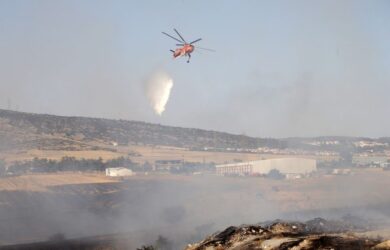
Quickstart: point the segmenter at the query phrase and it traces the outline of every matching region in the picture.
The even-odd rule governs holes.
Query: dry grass
[[[267,192],[266,196],[270,201],[277,202],[283,210],[289,211],[291,208],[310,209],[330,208],[334,207],[347,206],[359,207],[368,204],[377,204],[378,201],[385,202],[389,202],[390,190],[382,188],[389,185],[390,175],[390,171],[374,170],[369,170],[365,169],[356,171],[355,175],[347,176],[331,176],[312,178],[307,178],[285,181],[275,181],[268,183],[278,188],[278,192]]]
[[[23,151],[11,151],[0,153],[0,159],[4,159],[8,162],[32,160],[34,158],[45,158],[55,160],[60,160],[63,156],[88,159],[95,159],[102,158],[104,161],[123,156],[125,157],[129,156],[134,161],[142,164],[147,161],[153,163],[157,160],[169,160],[176,159],[191,162],[213,162],[218,164],[230,162],[234,162],[236,160],[245,161],[249,161],[274,158],[297,157],[312,158],[326,160],[331,160],[335,157],[328,157],[300,155],[285,155],[263,154],[247,153],[225,152],[192,151],[182,148],[155,146],[120,146],[116,147],[104,145],[105,147],[117,152],[105,150],[84,150],[76,151],[54,150],[40,150],[36,149]],[[135,152],[142,156],[132,156]],[[97,145],[102,146],[99,144],[93,144],[93,147]]]
[[[384,189],[389,183],[390,175],[390,171],[381,171],[361,170],[353,176],[334,176],[310,178],[283,181],[254,177],[239,178],[227,177],[209,177],[205,179],[201,177],[188,176],[164,174],[149,175],[145,176],[141,175],[128,178],[139,181],[133,183],[141,183],[157,181],[165,181],[180,184],[180,182],[191,183],[198,183],[195,185],[204,185],[201,183],[207,183],[212,186],[231,187],[241,187],[235,191],[227,193],[227,199],[232,199],[235,195],[249,200],[256,199],[254,195],[260,193],[265,201],[277,204],[279,209],[284,212],[293,211],[304,209],[314,210],[324,208],[356,206],[357,207],[367,204],[376,204],[389,202],[390,193],[390,189]],[[56,186],[78,184],[96,184],[117,182],[117,179],[107,177],[102,174],[66,172],[68,173],[38,174],[0,178],[0,191],[49,191],[51,186]],[[240,191],[242,187],[245,192]]]
[[[42,174],[35,174],[19,176],[8,177],[4,177],[0,178],[0,191],[48,191],[47,187],[55,186],[77,184],[96,184],[114,182],[118,182],[115,179],[107,177],[102,174],[84,173],[77,173],[68,172],[64,173]]]
[[[127,147],[118,147],[118,152],[125,154],[129,152],[137,152],[141,154],[141,156],[131,158],[135,161],[142,163],[146,161],[153,162],[158,160],[181,159],[185,161],[192,162],[213,162],[219,164],[223,163],[232,162],[236,160],[247,161],[275,158],[279,158],[292,157],[291,155],[258,154],[252,153],[221,152],[193,151],[181,148],[166,147],[156,146],[131,146]],[[297,155],[293,157],[300,157],[321,159],[319,157],[311,156],[307,156]],[[334,159],[332,158],[323,158],[326,159]]]

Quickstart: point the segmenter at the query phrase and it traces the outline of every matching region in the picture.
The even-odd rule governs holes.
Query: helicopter
[[[199,38],[189,43],[185,40],[179,32],[174,28],[175,33],[180,37],[178,38],[177,38],[164,32],[161,32],[165,35],[173,39],[178,42],[180,43],[175,45],[181,47],[174,49],[176,50],[170,50],[173,54],[173,58],[175,58],[183,56],[188,56],[187,63],[189,63],[191,58],[191,54],[195,49],[200,49],[215,52],[215,50],[196,46],[194,44],[202,40],[203,39]]]

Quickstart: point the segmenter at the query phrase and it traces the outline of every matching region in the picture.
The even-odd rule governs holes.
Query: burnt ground
[[[132,243],[133,238],[129,235],[125,235],[119,234],[117,235],[108,235],[96,237],[91,237],[76,239],[63,239],[61,235],[57,235],[57,238],[53,238],[52,240],[41,242],[22,244],[11,245],[5,246],[0,247],[1,250],[97,250],[126,249],[135,249],[137,246]]]
[[[233,226],[226,228],[224,231],[213,234],[201,242],[188,246],[185,250],[220,250],[224,249],[237,250],[263,249],[282,250],[292,249],[297,250],[322,249],[354,249],[358,250],[365,249],[390,249],[390,241],[385,239],[357,236],[355,232],[369,230],[370,226],[363,227],[342,221],[329,221],[321,218],[317,218],[304,223],[300,222],[295,222],[277,221],[252,225],[245,225],[237,227]]]
[[[382,238],[371,238],[359,236],[356,234],[370,229],[372,225],[357,225],[351,222],[344,220],[336,221],[317,218],[304,222],[296,222],[276,220],[271,222],[261,223],[253,225],[231,226],[220,232],[215,233],[199,243],[187,245],[186,250],[248,250],[253,249],[284,250],[291,249],[298,250],[321,249],[332,249],[336,250],[347,249],[359,250],[364,249],[390,249],[390,241]],[[102,250],[131,249],[174,250],[178,247],[170,244],[169,240],[161,238],[149,245],[138,245],[134,244],[134,234],[115,234],[93,237],[89,237],[74,239],[65,239],[63,235],[59,234],[53,236],[50,240],[43,242],[2,246],[0,250],[58,250],[62,249],[77,250],[85,249],[92,250]]]

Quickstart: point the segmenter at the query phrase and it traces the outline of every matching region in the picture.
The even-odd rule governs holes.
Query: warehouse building
[[[134,174],[134,172],[130,169],[122,167],[116,167],[114,168],[106,168],[106,176],[116,177],[133,176]]]
[[[272,159],[244,162],[227,164],[217,165],[216,170],[217,175],[238,175],[242,176],[249,175],[266,175],[272,170],[278,170],[282,174],[287,175],[299,174],[304,175],[309,174],[317,170],[316,163],[316,159],[296,158],[280,158],[276,159]]]

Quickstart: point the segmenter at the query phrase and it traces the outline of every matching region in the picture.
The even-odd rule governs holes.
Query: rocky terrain
[[[187,247],[186,250],[239,250],[262,249],[283,250],[292,249],[297,250],[320,249],[390,249],[390,241],[377,238],[375,239],[356,235],[355,233],[362,231],[369,230],[368,225],[365,227],[355,225],[351,223],[333,221],[329,221],[319,218],[305,222],[306,223],[277,221],[265,224],[249,225],[245,225],[237,227],[233,226],[227,228],[223,231],[212,235],[200,242]]]

